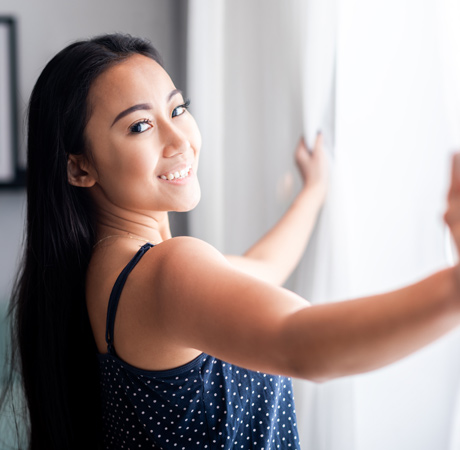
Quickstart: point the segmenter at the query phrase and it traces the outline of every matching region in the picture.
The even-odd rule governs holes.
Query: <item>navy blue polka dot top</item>
[[[212,449],[300,449],[299,445],[291,379],[244,369],[203,353],[185,365],[165,371],[150,371],[136,368],[117,357],[113,344],[114,321],[120,295],[128,275],[152,244],[145,244],[136,254],[120,274],[111,293],[108,309],[106,335],[108,353],[99,355],[100,366],[104,433],[104,446],[108,449],[163,449],[167,450]]]

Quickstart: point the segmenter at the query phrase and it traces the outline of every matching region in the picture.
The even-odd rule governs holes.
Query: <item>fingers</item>
[[[305,153],[309,154],[310,152],[308,148],[305,140],[303,136],[299,139],[299,141],[297,145],[296,152],[298,155],[304,153]]]
[[[328,180],[328,170],[326,156],[323,147],[323,135],[318,132],[314,145],[312,150],[307,147],[304,137],[300,139],[295,152],[295,161],[298,169],[303,181],[303,188],[310,189],[318,194],[318,198],[320,198],[323,203],[327,190]]]
[[[460,196],[460,153],[455,153],[452,158],[451,171],[451,182],[449,192],[449,199],[452,195],[459,194]]]
[[[444,216],[444,220],[450,230],[458,251],[460,250],[460,153],[455,153],[452,158],[451,175],[451,182],[448,197],[448,206]]]
[[[449,200],[447,209],[444,215],[444,221],[451,229],[460,227],[460,198],[454,198],[456,199]]]
[[[310,159],[310,151],[309,151],[304,138],[302,137],[301,137],[297,145],[297,147],[295,153],[295,160],[298,166],[299,165],[303,165],[308,164],[308,163]]]
[[[299,141],[297,149],[300,150],[304,150],[308,151],[309,154],[312,154],[318,151],[321,151],[323,147],[323,135],[321,131],[318,131],[316,137],[313,149],[308,148],[304,136],[301,137]]]
[[[448,195],[448,207],[444,215],[444,219],[446,223],[449,227],[453,226],[455,222],[459,219],[460,209],[460,154],[458,152],[452,156],[451,169],[451,180]]]
[[[317,152],[322,151],[323,147],[323,135],[321,131],[318,131],[316,138],[313,152]]]
[[[308,148],[304,137],[302,136],[300,139],[296,149],[296,159],[307,160],[311,159],[308,157],[314,157],[318,154],[322,152],[323,148],[323,137],[322,132],[318,131],[313,149]]]

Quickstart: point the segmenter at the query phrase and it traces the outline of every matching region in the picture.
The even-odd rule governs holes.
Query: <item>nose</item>
[[[190,143],[185,133],[180,129],[172,123],[164,122],[161,127],[162,129],[163,153],[163,157],[172,157],[186,152],[190,147]]]

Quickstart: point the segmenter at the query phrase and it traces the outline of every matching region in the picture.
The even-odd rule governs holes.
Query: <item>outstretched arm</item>
[[[302,298],[287,290],[249,276],[234,268],[213,248],[191,238],[176,238],[157,245],[155,257],[162,270],[153,282],[155,299],[146,303],[153,306],[151,314],[144,312],[134,321],[137,325],[145,323],[144,329],[159,335],[175,348],[190,348],[199,350],[231,363],[254,370],[303,378],[318,382],[373,370],[395,361],[426,345],[460,324],[460,288],[456,281],[454,268],[448,268],[405,288],[379,295],[336,303],[310,306]],[[143,331],[143,337],[150,332]]]
[[[303,185],[301,190],[290,207],[276,225],[271,229],[242,256],[226,256],[231,264],[248,274],[278,285],[282,285],[292,272],[298,263],[307,245],[317,219],[318,214],[325,200],[327,189],[328,170],[326,157],[323,148],[323,135],[318,134],[313,151],[308,151],[304,139],[300,140],[295,153],[296,162],[303,181]]]
[[[150,332],[159,334],[177,348],[197,349],[227,361],[250,369],[299,377],[317,381],[369,371],[393,362],[424,346],[460,324],[460,265],[450,267],[404,288],[383,294],[331,304],[310,306],[296,294],[248,276],[230,265],[221,254],[203,242],[189,238],[175,238],[158,245],[153,260],[156,266],[154,288],[146,291],[154,298],[148,298],[140,316],[134,322],[146,338]],[[453,171],[446,221],[451,228],[456,244],[460,249],[460,166],[457,172]]]

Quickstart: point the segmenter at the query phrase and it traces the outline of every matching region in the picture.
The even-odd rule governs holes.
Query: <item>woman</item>
[[[242,257],[225,257],[204,242],[187,237],[171,238],[167,212],[191,210],[201,196],[196,175],[201,142],[198,129],[180,92],[163,69],[157,52],[146,42],[126,36],[108,35],[70,45],[49,62],[36,84],[30,102],[28,154],[29,162],[27,236],[23,267],[13,296],[14,332],[30,422],[30,448],[62,449],[71,448],[299,448],[290,376],[320,381],[375,369],[403,357],[457,326],[460,320],[460,267],[448,268],[404,289],[373,297],[311,307],[296,295],[278,286],[285,280],[301,256],[326,192],[326,170],[320,135],[311,156],[301,142],[295,154],[305,185],[287,213],[275,227]],[[460,242],[460,169],[453,174],[446,219],[459,246]]]

